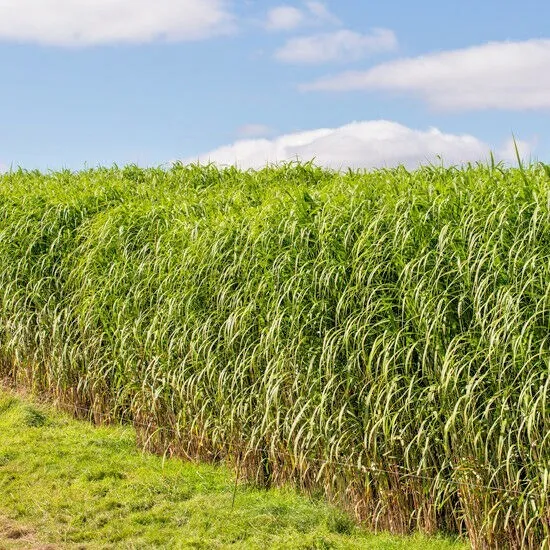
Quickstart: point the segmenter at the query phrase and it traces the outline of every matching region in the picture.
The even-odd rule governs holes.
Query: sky
[[[550,3],[546,0],[391,0],[379,1],[319,0],[0,0],[0,171],[18,168],[45,170],[76,169],[115,164],[167,165],[174,161],[234,164],[246,168],[300,158],[336,169],[386,167],[402,164],[411,167],[432,161],[454,164],[487,159],[491,151],[499,161],[515,161],[514,139],[524,160],[550,162]]]

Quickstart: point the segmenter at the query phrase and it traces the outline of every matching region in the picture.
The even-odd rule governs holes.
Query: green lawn
[[[289,489],[260,490],[247,486],[238,486],[233,507],[234,479],[227,469],[144,454],[136,447],[133,429],[126,427],[98,427],[76,420],[49,407],[0,389],[0,548],[48,548],[266,548],[350,548],[443,550],[465,548],[463,544],[444,539],[429,539],[419,536],[408,538],[362,532],[346,516],[321,502],[313,501]]]

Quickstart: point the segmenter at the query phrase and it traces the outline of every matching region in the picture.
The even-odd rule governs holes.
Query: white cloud
[[[291,30],[300,26],[305,19],[305,15],[303,11],[293,6],[279,6],[270,10],[267,15],[266,27],[267,29],[276,31],[281,30]]]
[[[268,11],[265,26],[268,30],[275,31],[287,31],[294,30],[305,25],[331,24],[336,25],[340,24],[340,20],[322,3],[317,1],[306,1],[303,8],[299,8],[289,5],[282,5],[275,7]]]
[[[267,136],[273,133],[273,130],[269,126],[261,124],[256,124],[252,123],[241,126],[237,130],[237,135],[243,138],[262,137]]]
[[[535,39],[521,42],[494,42],[479,46],[432,54],[415,58],[397,60],[381,64],[363,72],[347,72],[301,86],[303,90],[345,91],[352,90],[385,90],[418,95],[435,108],[454,110],[472,110],[493,108],[502,109],[535,109],[550,108],[550,39]]]
[[[312,64],[335,61],[354,61],[372,53],[395,50],[397,46],[397,40],[393,31],[386,29],[374,29],[371,34],[362,34],[344,29],[333,32],[319,34],[311,36],[292,38],[281,48],[275,52],[275,58],[280,61],[288,63],[308,63]]]
[[[114,43],[138,43],[161,39],[172,41],[198,40],[213,35],[230,33],[234,27],[234,19],[228,10],[226,0],[122,0],[3,0],[0,4],[0,40],[31,42],[53,45],[74,46]]]
[[[410,168],[433,161],[438,162],[438,154],[447,165],[488,159],[490,150],[489,145],[471,135],[446,134],[435,128],[424,130],[416,130],[391,121],[378,120],[376,121],[355,122],[336,128],[326,128],[283,135],[273,139],[255,139],[238,141],[233,144],[221,147],[193,159],[189,158],[184,162],[213,162],[220,165],[237,165],[244,169],[251,168],[261,168],[267,164],[299,159],[305,161],[314,159],[317,164],[335,169],[389,167],[403,164]],[[501,153],[496,156],[504,160],[512,161],[516,155],[508,158]]]

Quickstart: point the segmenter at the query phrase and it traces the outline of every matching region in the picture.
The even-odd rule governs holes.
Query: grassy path
[[[408,538],[368,534],[358,530],[348,518],[322,503],[312,501],[291,490],[260,490],[240,485],[232,508],[234,481],[227,469],[142,454],[136,446],[133,430],[127,427],[96,427],[0,389],[0,549],[115,548],[295,548],[312,549],[347,548],[447,550],[465,548],[461,544],[442,539]]]

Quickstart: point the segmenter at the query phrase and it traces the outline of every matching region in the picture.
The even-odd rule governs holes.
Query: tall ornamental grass
[[[266,485],[291,482],[341,503],[370,527],[400,533],[416,530],[466,533],[475,548],[550,548],[550,167],[540,164],[514,170],[498,165],[339,173],[326,171],[308,164],[291,164],[255,171],[176,165],[168,170],[131,167],[45,174],[19,170],[0,176],[0,373],[37,391],[48,392],[77,413],[102,421],[134,421],[147,448],[203,460],[222,460],[234,464],[240,476]]]

